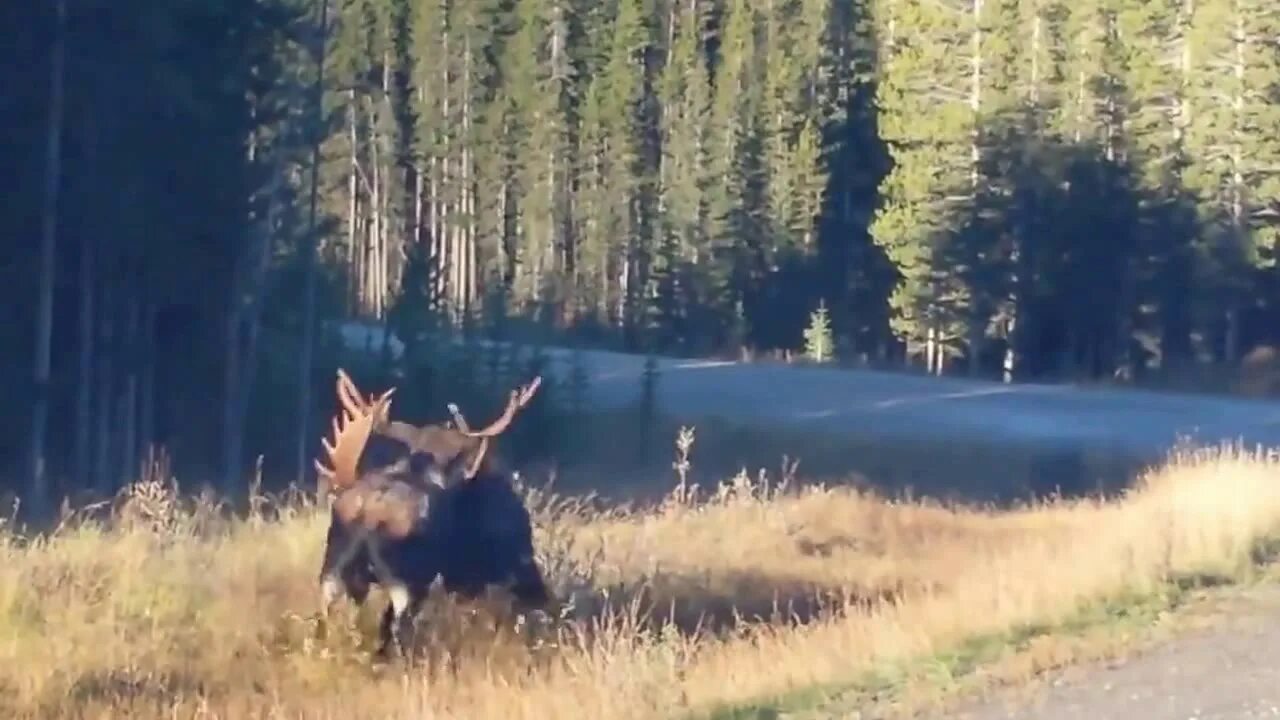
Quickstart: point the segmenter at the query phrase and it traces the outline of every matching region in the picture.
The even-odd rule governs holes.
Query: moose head
[[[506,406],[497,419],[481,429],[472,429],[454,403],[447,405],[454,424],[431,424],[420,426],[389,419],[393,387],[377,396],[363,397],[347,373],[339,369],[337,381],[337,393],[343,408],[341,424],[336,417],[333,422],[334,441],[324,440],[324,448],[329,460],[328,467],[317,458],[315,467],[331,498],[354,483],[364,467],[407,467],[439,475],[432,479],[443,486],[471,480],[481,473],[492,469],[490,450],[491,441],[506,431],[519,411],[530,403],[543,381],[538,375],[529,383],[510,392]]]

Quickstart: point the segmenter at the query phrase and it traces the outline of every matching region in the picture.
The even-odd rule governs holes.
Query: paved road
[[[752,424],[787,423],[869,434],[933,435],[961,440],[974,437],[1053,446],[1104,446],[1121,452],[1162,453],[1183,435],[1201,442],[1242,441],[1248,444],[1280,445],[1280,402],[1120,389],[1082,389],[1062,385],[1014,384],[858,370],[829,369],[778,364],[666,359],[659,359],[658,401],[663,411],[678,417],[721,415]],[[616,408],[639,397],[644,361],[642,357],[596,351],[583,353],[593,405]],[[568,352],[553,352],[559,372],[566,372]]]
[[[959,440],[973,439],[1065,449],[1090,448],[1158,458],[1183,435],[1204,444],[1238,440],[1249,444],[1280,445],[1280,402],[1120,389],[1084,389],[1060,385],[1014,384],[858,370],[829,369],[777,364],[659,358],[657,396],[661,410],[679,419],[718,415],[749,424],[787,423],[872,436],[927,436]],[[602,408],[617,408],[638,399],[644,368],[644,357],[601,351],[583,351],[581,355],[590,383],[590,404]],[[377,346],[379,341],[353,325],[344,329],[349,344]],[[559,348],[550,350],[554,373],[568,375],[570,352]]]
[[[1017,718],[1044,720],[1255,720],[1261,718],[1280,718],[1280,587],[1273,586],[1251,593],[1222,611],[1229,614],[1220,625],[1177,639],[1121,664],[1080,669],[1060,677],[1043,691],[1030,698],[993,697],[947,711],[944,716],[956,720],[1002,720]]]

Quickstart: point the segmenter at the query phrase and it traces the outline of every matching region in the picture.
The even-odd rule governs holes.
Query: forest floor
[[[423,662],[410,666],[369,663],[381,597],[318,637],[316,575],[327,516],[302,498],[270,505],[247,519],[227,519],[205,506],[182,504],[159,477],[132,486],[112,519],[71,521],[53,535],[31,542],[0,530],[0,716],[12,718],[448,718],[520,720],[585,717],[631,720],[781,717],[792,712],[844,718],[875,708],[928,708],[968,690],[1030,682],[1072,663],[1123,654],[1211,593],[1204,587],[1256,583],[1280,548],[1280,460],[1265,454],[1211,448],[1182,454],[1139,478],[1130,494],[1108,500],[1055,498],[1008,510],[889,499],[847,487],[801,486],[743,475],[694,497],[680,485],[655,507],[601,509],[582,499],[554,498],[531,490],[540,560],[562,606],[549,622],[501,623],[501,598],[474,611],[440,599],[428,605],[418,637]]]

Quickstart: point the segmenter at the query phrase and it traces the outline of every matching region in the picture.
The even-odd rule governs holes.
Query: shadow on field
[[[557,469],[555,486],[560,493],[593,492],[608,500],[645,503],[667,494],[675,483],[671,460],[680,426],[694,427],[696,439],[690,455],[692,481],[711,489],[744,469],[754,478],[761,471],[776,479],[784,463],[799,462],[795,477],[801,483],[823,482],[829,485],[851,485],[872,489],[886,496],[926,498],[952,503],[1004,507],[1053,495],[1072,497],[1100,494],[1108,497],[1122,490],[1153,460],[1110,448],[1051,447],[1039,448],[988,441],[947,442],[839,434],[822,431],[778,430],[748,426],[718,418],[687,419],[682,423],[664,417],[654,421],[654,429],[647,434],[637,433],[635,416],[621,413],[594,416],[578,425],[580,453]],[[544,468],[532,467],[531,480],[547,475]]]
[[[204,683],[193,675],[180,673],[166,674],[140,673],[127,668],[111,668],[84,675],[76,681],[65,701],[76,706],[105,701],[125,702],[135,707],[142,705],[164,708],[175,697],[207,694],[208,690]]]
[[[922,588],[890,587],[838,587],[793,577],[780,577],[759,571],[717,571],[715,578],[696,573],[663,574],[640,583],[590,591],[576,617],[591,624],[609,616],[624,617],[642,630],[660,631],[667,626],[685,635],[707,634],[720,635],[763,624],[782,626],[803,625],[856,608],[865,610],[900,599],[905,593]]]
[[[505,594],[498,590],[474,601],[454,599],[435,590],[417,620],[413,643],[415,658],[433,667],[454,672],[479,662],[491,672],[526,672],[532,663],[550,660],[563,645],[604,647],[672,639],[672,633],[684,638],[733,635],[768,626],[772,629],[802,626],[852,610],[867,611],[925,588],[891,587],[837,587],[791,577],[779,577],[755,571],[717,572],[713,579],[697,573],[661,573],[639,581],[607,586],[585,586],[560,594],[558,606],[551,608],[549,621],[517,615]],[[329,637],[324,654],[360,662],[377,646],[377,624],[386,600],[376,589],[371,601],[353,618],[350,608],[334,617],[344,630]],[[284,655],[307,651],[315,626],[309,623],[282,629],[274,647]]]
[[[515,679],[556,664],[566,651],[628,655],[660,647],[670,653],[691,645],[697,638],[738,636],[757,630],[779,631],[811,623],[855,607],[867,609],[900,596],[893,588],[870,591],[826,587],[747,572],[738,574],[714,591],[700,585],[696,575],[666,575],[648,582],[603,588],[585,588],[550,617],[515,613],[504,594],[496,592],[472,602],[434,595],[418,616],[410,640],[413,672],[437,680],[480,670],[493,679]],[[328,631],[317,637],[315,622],[296,617],[281,617],[270,652],[275,662],[297,662],[305,658],[322,658],[356,670],[359,676],[371,678],[405,668],[402,662],[377,657],[378,621],[387,599],[378,591],[356,615],[350,606],[333,617]],[[135,678],[126,673],[113,673],[78,684],[83,701],[128,697],[134,702],[148,703],[161,697],[169,682],[159,678]],[[202,695],[218,694],[220,688],[191,689]]]

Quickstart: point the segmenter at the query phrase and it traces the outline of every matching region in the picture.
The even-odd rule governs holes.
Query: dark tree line
[[[235,491],[255,455],[289,478],[308,465],[331,404],[332,367],[344,361],[334,322],[354,316],[389,325],[408,342],[408,371],[423,413],[449,385],[484,394],[485,382],[430,337],[464,328],[513,337],[521,331],[636,350],[692,353],[799,347],[810,311],[829,307],[840,357],[991,377],[1136,376],[1201,363],[1233,364],[1250,347],[1275,340],[1277,290],[1274,247],[1280,213],[1280,9],[1264,2],[1129,0],[765,0],[125,0],[5,4],[0,22],[1,293],[0,354],[15,412],[1,414],[0,453],[12,491],[27,487],[35,504],[87,489],[107,493],[135,474],[147,447],[165,446],[183,472]],[[390,362],[366,370],[385,380]]]
[[[6,216],[3,266],[12,318],[6,325],[2,364],[12,375],[16,406],[33,412],[5,413],[6,463],[15,478],[27,472],[32,425],[44,436],[33,455],[47,459],[48,471],[34,478],[28,502],[39,503],[71,489],[111,490],[136,471],[146,446],[158,443],[207,473],[240,464],[246,416],[264,409],[250,400],[262,348],[279,340],[264,330],[269,324],[288,333],[297,303],[291,281],[294,245],[307,228],[301,202],[306,110],[307,46],[314,32],[296,7],[253,0],[103,3],[68,0],[60,3],[7,3],[3,25],[5,132],[0,135],[0,155],[8,159],[0,190]],[[58,149],[45,151],[52,136]]]

